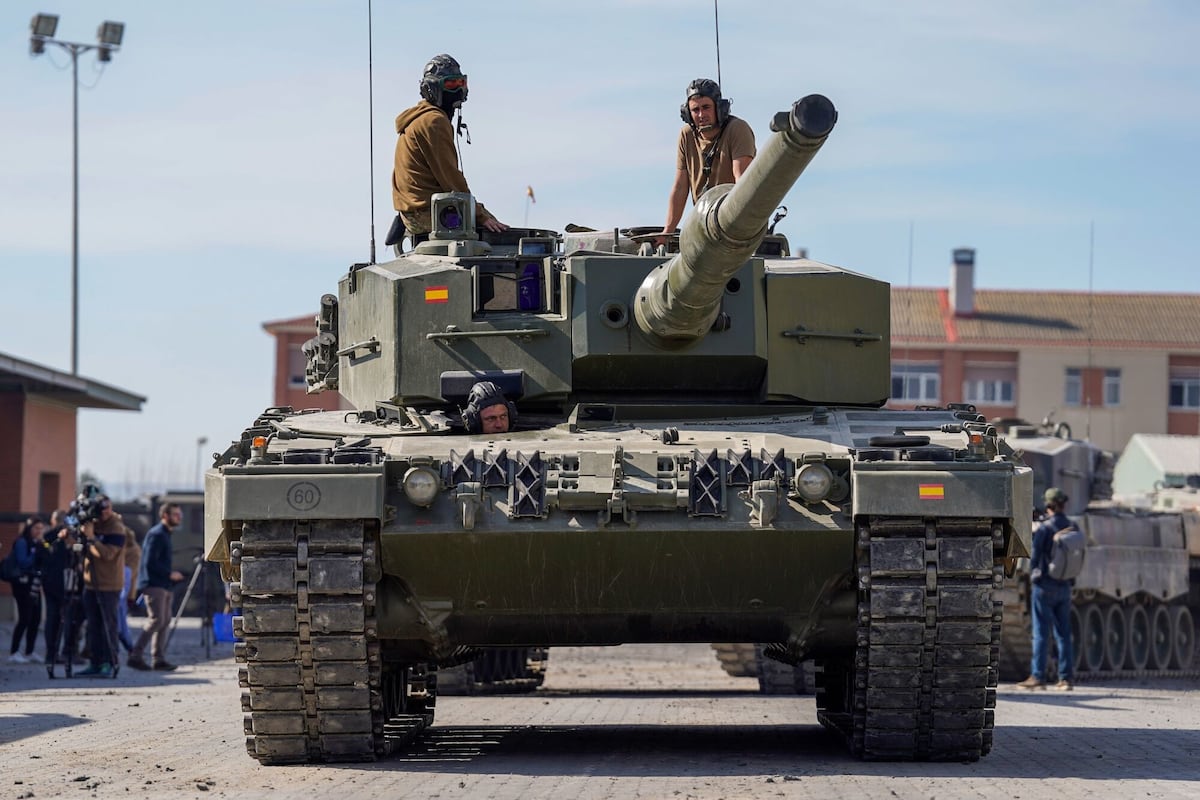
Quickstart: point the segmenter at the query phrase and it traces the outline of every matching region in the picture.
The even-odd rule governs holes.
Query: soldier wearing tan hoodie
[[[467,180],[459,168],[451,116],[467,98],[467,79],[456,60],[446,54],[435,56],[426,66],[419,86],[423,101],[397,115],[395,125],[398,136],[392,177],[393,203],[399,217],[387,239],[387,244],[398,244],[405,234],[421,238],[431,231],[431,195],[443,192],[470,192]],[[487,230],[498,233],[508,229],[477,201],[476,212],[478,223]]]
[[[133,535],[112,508],[111,501],[102,495],[96,502],[98,517],[83,524],[81,529],[85,543],[84,554],[84,585],[83,602],[87,623],[87,635],[90,658],[89,666],[77,674],[87,676],[115,677],[119,669],[117,656],[118,634],[118,609],[120,594],[124,585],[124,559],[127,538]]]

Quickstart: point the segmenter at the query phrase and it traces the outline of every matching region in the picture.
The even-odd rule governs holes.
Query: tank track
[[[451,668],[439,668],[438,673],[438,693],[443,696],[460,695],[516,694],[534,692],[543,684],[548,657],[548,649],[544,647],[499,647],[485,649],[473,659]]]
[[[1001,596],[1003,531],[989,520],[927,520],[903,518],[867,518],[857,522],[857,574],[859,598],[854,656],[819,662],[816,678],[818,718],[824,726],[841,734],[853,755],[870,760],[977,760],[992,748],[1002,613]]]
[[[1106,599],[1097,601],[1076,596],[1072,609],[1072,631],[1075,654],[1074,678],[1076,682],[1160,679],[1200,679],[1200,645],[1197,641],[1193,612],[1186,606],[1152,601],[1145,603],[1123,603]],[[1000,669],[1000,680],[1020,681],[1030,674],[1032,651],[1032,626],[1027,575],[1019,575],[1006,581]],[[1176,631],[1163,635],[1152,627],[1157,607],[1165,608],[1172,625],[1190,629],[1190,633]],[[1057,675],[1055,646],[1052,639],[1047,669],[1049,676]],[[1145,612],[1132,627],[1133,609],[1140,605]],[[1109,613],[1115,605],[1125,619],[1119,623]],[[1091,622],[1085,631],[1083,621],[1090,618]],[[1172,640],[1172,635],[1184,637],[1178,642]]]
[[[252,757],[269,764],[321,761],[365,761],[388,754],[396,742],[409,739],[431,722],[437,675],[428,679],[420,666],[383,669],[374,616],[379,546],[361,520],[322,520],[318,521],[245,521],[240,540],[231,543],[231,561],[238,579],[231,586],[231,597],[242,613],[234,618],[235,635],[242,640],[234,648],[239,670],[247,750]]]

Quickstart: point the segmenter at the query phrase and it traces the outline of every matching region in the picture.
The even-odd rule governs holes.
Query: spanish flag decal
[[[430,286],[425,288],[425,301],[427,304],[436,303],[447,303],[449,294],[447,286]]]
[[[919,498],[922,500],[944,500],[944,484],[924,484],[919,484]]]

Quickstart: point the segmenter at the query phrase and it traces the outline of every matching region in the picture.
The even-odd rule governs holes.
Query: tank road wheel
[[[384,739],[390,749],[402,749],[410,745],[423,730],[433,724],[437,693],[437,670],[428,670],[426,664],[388,664],[382,669],[381,682],[381,693],[385,721],[384,728]]]
[[[1172,668],[1180,670],[1187,670],[1191,668],[1195,651],[1195,633],[1193,617],[1188,607],[1180,605],[1172,607],[1170,611],[1171,621],[1172,656],[1171,663]]]
[[[1081,668],[1082,660],[1082,629],[1081,608],[1073,604],[1070,610],[1070,621],[1071,639],[1073,646],[1073,654],[1072,675],[1077,675]]]
[[[853,754],[871,760],[976,760],[990,750],[993,732],[1002,612],[1003,567],[996,564],[1004,542],[1001,528],[987,520],[929,520],[874,517],[857,525],[857,572],[859,580],[858,643],[852,668],[849,745]]]
[[[803,695],[812,694],[815,689],[814,665],[811,659],[795,666],[770,658],[764,651],[764,644],[754,645],[755,657],[755,670],[758,680],[760,693],[769,695],[792,694]]]
[[[1126,650],[1125,665],[1130,669],[1136,671],[1145,670],[1150,659],[1152,638],[1150,623],[1150,619],[1145,607],[1141,605],[1137,605],[1130,607],[1123,607],[1128,640]]]
[[[1106,637],[1105,630],[1104,616],[1099,606],[1094,603],[1088,603],[1083,607],[1082,626],[1082,634],[1079,647],[1084,672],[1093,673],[1101,670],[1104,662]]]
[[[383,735],[383,697],[381,693],[381,661],[376,633],[375,604],[378,548],[361,520],[324,520],[316,521],[253,521],[244,523],[237,561],[240,571],[241,616],[234,619],[240,642],[234,654],[244,665],[239,672],[249,755],[265,763],[372,760],[388,751]]]
[[[757,665],[755,659],[756,646],[751,644],[731,643],[713,643],[711,646],[724,672],[733,677],[757,677]]]
[[[1173,647],[1171,623],[1171,615],[1167,606],[1161,603],[1156,603],[1150,617],[1150,663],[1152,668],[1156,670],[1165,670],[1170,667]]]
[[[1111,604],[1104,615],[1105,646],[1104,667],[1110,670],[1121,670],[1124,664],[1128,647],[1128,639],[1127,618],[1124,608],[1118,604]]]

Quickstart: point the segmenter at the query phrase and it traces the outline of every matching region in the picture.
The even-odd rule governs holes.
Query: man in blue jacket
[[[1052,626],[1057,648],[1058,681],[1054,688],[1065,691],[1072,689],[1074,651],[1072,645],[1070,618],[1073,581],[1052,579],[1048,569],[1054,536],[1058,532],[1073,525],[1064,512],[1068,498],[1060,488],[1051,487],[1043,494],[1048,517],[1034,530],[1031,562],[1033,647],[1031,676],[1016,685],[1024,689],[1040,689],[1046,687],[1046,671],[1050,630]]]
[[[160,522],[147,532],[138,569],[137,588],[145,600],[148,616],[145,626],[130,652],[127,661],[129,667],[141,670],[173,670],[177,667],[166,660],[167,634],[172,612],[173,584],[183,580],[183,573],[172,569],[173,553],[171,532],[182,523],[182,510],[177,503],[164,503],[159,510]],[[151,646],[152,663],[146,663],[143,653],[148,642]]]

